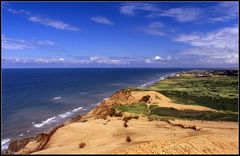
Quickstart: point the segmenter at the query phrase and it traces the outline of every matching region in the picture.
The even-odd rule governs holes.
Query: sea
[[[2,118],[2,134],[1,138],[2,144],[2,149],[6,149],[11,140],[34,136],[38,133],[44,132],[76,115],[87,113],[102,101],[111,95],[119,89],[132,87],[137,88],[143,88],[148,86],[155,82],[166,78],[166,77],[174,75],[176,72],[189,70],[188,69],[172,68],[120,68],[34,68],[27,68],[25,69],[2,69]]]

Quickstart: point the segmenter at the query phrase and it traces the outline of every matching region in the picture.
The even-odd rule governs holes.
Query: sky
[[[84,67],[150,67],[207,68],[238,67],[239,15],[239,2],[8,2],[6,1],[1,3],[2,23],[1,39],[2,47],[2,68],[31,68]]]

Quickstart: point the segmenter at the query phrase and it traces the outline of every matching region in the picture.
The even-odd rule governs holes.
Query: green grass
[[[229,112],[217,112],[205,111],[187,110],[178,110],[173,108],[155,107],[156,108],[152,109],[149,115],[151,118],[153,114],[157,118],[169,117],[181,119],[196,120],[200,120],[217,121],[238,121],[238,114]]]
[[[161,107],[154,105],[150,105],[148,110],[147,104],[143,103],[135,103],[137,104],[127,105],[122,105],[112,106],[119,111],[128,112],[149,117],[151,119],[179,119],[198,120],[218,121],[238,121],[238,114],[230,112],[215,112],[205,111],[185,110],[178,110],[173,108],[169,108]]]
[[[216,112],[210,111],[184,110],[179,110],[172,108],[159,107],[158,105],[151,105],[148,107],[146,103],[137,103],[130,105],[122,105],[114,106],[114,108],[120,111],[133,113],[136,114],[140,114],[146,116],[150,119],[173,119],[177,118],[179,119],[198,120],[221,121],[238,121],[238,76],[230,76],[216,75],[209,77],[195,77],[191,74],[181,74],[180,76],[176,76],[160,81],[149,87],[144,89],[135,89],[138,90],[153,90],[159,92],[168,97],[172,100],[177,103],[189,105],[199,105],[215,109],[220,111]],[[195,73],[199,73],[196,70]]]
[[[186,76],[182,76],[176,77],[176,76],[158,82],[144,90],[154,90],[159,92],[173,100],[175,102],[183,104],[200,105],[219,110],[230,111],[238,112],[238,76],[226,76],[228,77],[223,76],[201,77]]]
[[[124,105],[117,105],[112,107],[116,109],[119,111],[128,112],[136,114],[148,115],[148,109],[146,104],[144,103],[136,103],[138,104]]]

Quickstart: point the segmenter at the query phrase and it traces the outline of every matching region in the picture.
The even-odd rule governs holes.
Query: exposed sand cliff
[[[180,110],[188,109],[193,110],[200,110],[216,111],[214,110],[203,106],[183,105],[174,103],[170,99],[155,91],[133,91],[128,89],[124,89],[117,92],[104,101],[94,109],[85,115],[76,117],[72,120],[65,123],[54,129],[49,133],[28,140],[23,143],[18,142],[12,143],[9,150],[14,151],[19,154],[27,153],[40,154],[67,153],[71,154],[88,153],[97,154],[126,153],[138,153],[142,154],[147,153],[163,154],[165,153],[172,154],[176,153],[181,154],[190,154],[233,153],[238,153],[238,122],[224,122],[202,121],[174,120],[175,121],[158,121],[156,120],[150,121],[145,117],[134,117],[134,115],[127,113],[122,114],[118,116],[118,112],[112,109],[111,106],[121,104],[126,105],[138,102],[145,96],[149,95],[150,97],[147,103],[159,105],[162,107],[168,107]],[[127,123],[123,120],[128,116],[131,116]],[[85,146],[82,148],[78,145],[83,142]]]

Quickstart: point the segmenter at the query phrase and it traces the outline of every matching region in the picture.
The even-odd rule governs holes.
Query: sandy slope
[[[149,103],[159,105],[161,107],[169,107],[174,108],[180,110],[184,110],[188,109],[202,111],[216,111],[216,110],[206,107],[203,106],[189,105],[178,104],[171,101],[170,99],[163,95],[155,91],[133,91],[132,90],[131,95],[137,99],[141,99],[141,97],[148,95],[150,95],[151,99],[149,102]]]
[[[47,143],[42,150],[29,150],[38,148],[41,141],[31,141],[21,150],[17,153],[28,153],[25,151],[38,151],[33,153],[40,154],[53,154],[62,153],[75,154],[86,153],[99,154],[122,153],[166,153],[170,154],[177,153],[181,154],[192,153],[196,153],[200,154],[207,153],[238,153],[238,122],[221,122],[199,121],[178,120],[170,121],[150,121],[144,117],[129,120],[127,129],[123,125],[122,117],[111,117],[108,115],[110,106],[117,104],[129,104],[138,102],[144,96],[149,95],[151,100],[147,102],[151,104],[156,104],[162,107],[170,107],[178,109],[206,110],[215,111],[206,107],[189,105],[183,105],[174,103],[168,98],[155,91],[136,91],[122,90],[117,92],[83,117],[84,120],[75,120],[58,129],[48,138]],[[83,148],[79,148],[79,144],[83,142],[87,145]],[[131,142],[126,142],[127,135],[131,138]],[[129,115],[127,112],[124,116]]]
[[[237,123],[229,122],[223,122],[191,121],[184,121],[178,120],[177,123],[182,123],[188,125],[196,125],[201,129],[197,131],[192,129],[177,127],[163,121],[149,121],[143,118],[137,119],[133,119],[128,122],[129,127],[125,128],[123,126],[123,122],[121,118],[111,117],[106,120],[100,119],[91,119],[86,122],[81,122],[73,123],[59,129],[51,138],[44,150],[37,152],[37,154],[50,153],[238,153],[238,128]],[[85,141],[86,145],[83,149],[78,147],[78,144]],[[126,136],[130,136],[132,140],[130,143],[126,142]]]

